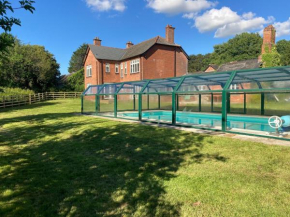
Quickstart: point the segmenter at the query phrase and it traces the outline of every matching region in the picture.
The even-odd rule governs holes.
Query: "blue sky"
[[[263,0],[221,0],[217,1],[197,0],[70,0],[36,0],[35,6],[36,10],[34,14],[19,10],[15,12],[14,16],[21,19],[22,27],[13,27],[12,34],[16,35],[23,43],[42,45],[49,51],[54,54],[61,67],[60,70],[62,74],[67,74],[68,63],[73,52],[83,43],[92,43],[93,38],[97,36],[102,39],[102,45],[115,47],[124,48],[127,41],[131,41],[135,44],[158,35],[165,37],[165,25],[170,24],[176,27],[175,34],[175,42],[181,45],[188,54],[208,53],[213,51],[213,46],[226,41],[237,33],[246,32],[259,32],[267,25],[274,24],[277,29],[278,40],[285,39],[290,41],[290,0],[282,0],[269,1]]]

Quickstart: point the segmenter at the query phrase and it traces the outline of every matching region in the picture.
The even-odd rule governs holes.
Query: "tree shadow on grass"
[[[179,216],[180,204],[173,204],[164,199],[166,191],[164,181],[175,177],[175,172],[189,159],[193,159],[192,163],[200,163],[204,160],[210,160],[225,161],[226,159],[218,154],[202,154],[203,143],[207,136],[191,134],[169,129],[151,127],[142,125],[113,122],[103,119],[94,119],[79,117],[83,120],[63,121],[72,114],[44,114],[31,117],[18,117],[16,121],[23,121],[32,120],[37,123],[32,126],[21,126],[9,131],[18,138],[10,144],[5,144],[13,150],[8,150],[0,159],[0,167],[4,168],[0,173],[0,215],[9,216],[140,216]],[[0,132],[0,142],[5,143],[5,135]],[[57,123],[45,123],[50,119],[56,119]],[[76,130],[72,133],[68,133],[72,129]],[[18,149],[23,144],[28,145]],[[2,121],[7,122],[8,119]]]

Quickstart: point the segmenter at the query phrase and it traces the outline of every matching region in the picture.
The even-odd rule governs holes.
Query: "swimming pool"
[[[227,117],[227,124],[228,128],[232,129],[233,128],[251,130],[267,132],[275,132],[275,129],[271,128],[268,124],[268,117],[241,116],[229,115]],[[183,112],[177,112],[176,117],[176,124],[195,125],[199,125],[205,127],[212,128],[216,128],[221,127],[221,114],[206,114]],[[143,111],[142,114],[142,120],[154,120],[158,122],[172,122],[172,112],[168,111]],[[131,112],[127,113],[122,113],[122,117],[127,118],[138,118],[138,112]]]

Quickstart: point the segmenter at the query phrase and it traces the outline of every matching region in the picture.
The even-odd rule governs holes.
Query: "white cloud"
[[[201,33],[211,31],[215,31],[215,37],[218,38],[232,36],[243,32],[254,31],[258,31],[264,28],[264,24],[274,22],[274,18],[270,16],[267,20],[262,17],[256,17],[255,13],[250,12],[239,15],[228,7],[224,7],[220,9],[212,9],[199,16],[195,18],[195,26]]]
[[[218,3],[205,0],[147,0],[148,3],[147,6],[153,9],[155,12],[160,13],[170,14],[172,15],[182,13],[187,13],[189,14],[184,16],[187,16],[193,17],[193,14],[197,13],[203,10],[207,9],[216,5]]]
[[[274,26],[276,29],[276,36],[279,37],[286,35],[290,35],[290,16],[289,19],[287,21],[283,22],[276,22],[275,21]]]
[[[86,0],[87,5],[91,8],[98,11],[106,11],[113,10],[122,12],[123,11],[126,9],[125,2],[125,0]]]
[[[195,21],[195,26],[199,31],[203,33],[204,32],[211,31],[230,23],[239,21],[240,17],[237,13],[232,11],[229,7],[224,7],[219,10],[217,9],[212,9],[206,12],[202,15],[196,18]]]
[[[265,24],[270,22],[261,17],[256,17],[258,18],[255,18],[247,20],[241,20],[237,22],[232,23],[225,25],[222,27],[217,29],[217,30],[215,33],[215,37],[218,38],[230,36],[238,34],[245,32],[259,30],[259,29],[263,29],[264,25]]]

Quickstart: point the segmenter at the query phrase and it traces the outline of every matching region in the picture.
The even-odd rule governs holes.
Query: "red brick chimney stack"
[[[97,37],[93,40],[94,44],[94,45],[101,46],[101,39],[100,41],[99,37]]]
[[[167,25],[166,28],[166,41],[170,43],[174,43],[174,32],[175,28],[173,27],[171,26],[173,25]]]
[[[268,47],[270,52],[272,48],[275,44],[276,36],[276,31],[273,25],[270,25],[266,27],[263,32],[263,37],[262,54],[266,53],[265,52],[265,48]]]
[[[134,44],[130,41],[126,43],[126,48],[129,48],[133,46]]]

